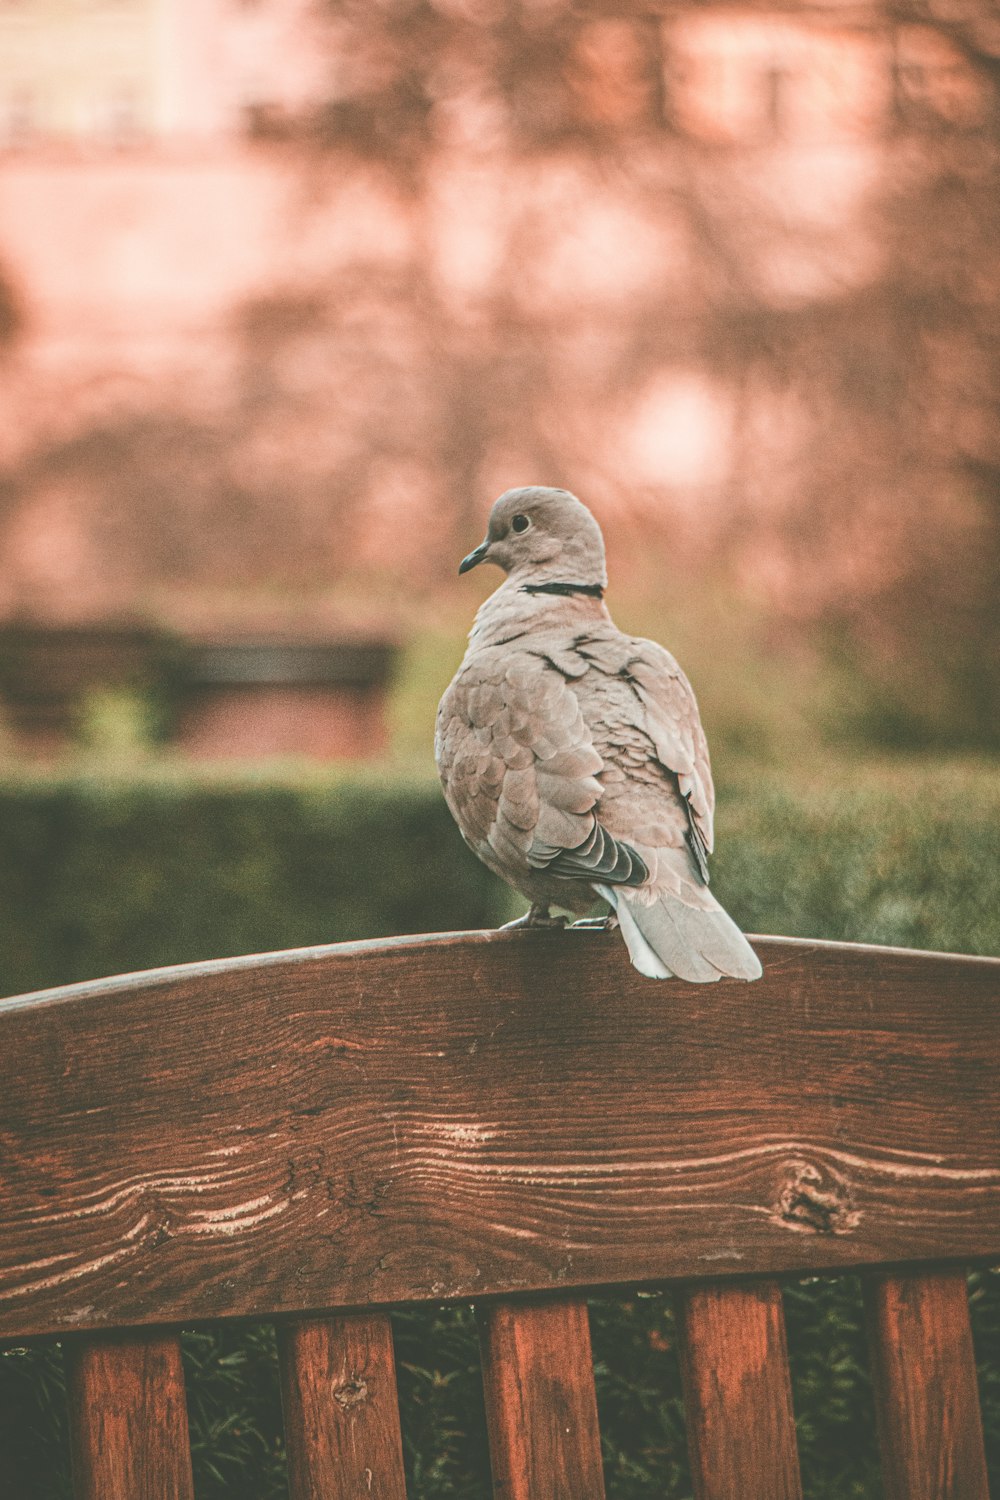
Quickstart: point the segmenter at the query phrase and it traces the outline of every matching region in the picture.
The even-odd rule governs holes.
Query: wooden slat
[[[768,1282],[736,1287],[688,1287],[676,1295],[688,1442],[695,1500],[802,1500],[781,1292],[777,1283]]]
[[[957,1270],[932,1274],[877,1276],[867,1279],[866,1296],[870,1350],[886,1500],[989,1500],[980,1410],[969,1316],[965,1274]]]
[[[484,1387],[495,1495],[498,1500],[605,1500],[587,1307],[581,1299],[558,1299],[535,1304],[492,1304],[478,1308]]]
[[[364,944],[183,967],[0,1004],[0,1055],[21,1086],[0,1096],[0,1338],[108,1327],[566,1289],[677,1278],[839,1269],[906,1261],[994,1256],[1000,1248],[1000,962],[762,939],[763,980],[704,987],[646,980],[629,967],[618,933],[525,931]]]
[[[70,1444],[75,1500],[193,1500],[192,1470],[180,1344],[177,1336],[120,1337],[114,1339],[74,1340],[66,1344]]]
[[[403,1458],[391,1326],[387,1315],[377,1313],[297,1321],[279,1328],[279,1354],[291,1500],[405,1500]]]

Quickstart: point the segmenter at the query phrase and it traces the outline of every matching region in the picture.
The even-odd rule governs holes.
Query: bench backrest
[[[0,1001],[0,1042],[8,1082],[0,1102],[0,1340],[59,1335],[68,1349],[74,1483],[79,1497],[192,1495],[179,1325],[230,1317],[277,1320],[292,1497],[404,1497],[389,1307],[418,1302],[473,1301],[478,1311],[495,1492],[509,1500],[587,1500],[604,1495],[585,1296],[589,1289],[671,1284],[676,1292],[692,1467],[698,1500],[781,1500],[800,1492],[779,1277],[821,1271],[865,1270],[886,1497],[988,1497],[963,1268],[1000,1253],[1000,961],[777,939],[758,940],[765,979],[706,987],[642,980],[610,934],[517,932],[351,944],[166,969]]]

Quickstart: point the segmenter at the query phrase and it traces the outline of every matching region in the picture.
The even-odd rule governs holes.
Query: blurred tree
[[[53,486],[86,513],[89,577],[104,570],[118,594],[244,588],[292,593],[300,606],[336,585],[391,599],[400,588],[439,599],[492,494],[509,484],[542,480],[572,486],[598,510],[633,598],[662,601],[667,577],[700,576],[770,616],[776,651],[807,641],[850,671],[857,689],[839,724],[892,743],[998,743],[1000,660],[993,596],[1000,543],[1000,102],[1000,35],[988,0],[871,0],[838,17],[823,5],[606,4],[545,0],[314,0],[328,34],[329,88],[295,113],[261,104],[249,120],[254,152],[295,185],[284,224],[288,277],[233,307],[226,336],[231,383],[192,371],[71,431],[55,421],[7,474],[14,540],[53,514]],[[295,260],[311,236],[324,255]]]

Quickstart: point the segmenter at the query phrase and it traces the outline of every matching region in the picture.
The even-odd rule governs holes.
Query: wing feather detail
[[[644,727],[654,745],[661,764],[676,776],[679,793],[690,825],[688,842],[697,865],[707,883],[707,856],[714,847],[714,792],[707,744],[695,697],[687,678],[671,654],[655,642],[633,638],[629,643],[635,650],[627,666],[633,690],[645,710]]]
[[[467,842],[516,884],[517,876],[541,872],[569,880],[638,885],[648,878],[648,868],[637,852],[600,825],[596,810],[604,789],[597,777],[605,765],[582,714],[573,676],[543,655],[518,653],[505,659],[491,652],[468,662],[442,700],[437,727],[437,759],[446,797]]]
[[[572,849],[560,848],[534,841],[527,856],[533,866],[567,878],[599,879],[606,884],[638,886],[649,880],[649,870],[637,851],[626,843],[616,839],[604,829],[595,816],[591,833],[582,844]]]
[[[691,686],[671,654],[654,642],[626,636],[612,629],[573,638],[571,644],[515,652],[484,649],[469,655],[443,699],[438,722],[438,761],[445,793],[464,837],[477,853],[514,884],[536,871],[569,880],[628,886],[657,882],[667,847],[685,848],[692,879],[702,886],[709,884],[708,858],[713,842],[714,793],[705,738]]]

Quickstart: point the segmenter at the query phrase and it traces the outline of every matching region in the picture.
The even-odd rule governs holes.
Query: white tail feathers
[[[658,979],[677,977],[690,982],[714,982],[725,976],[750,981],[761,977],[762,965],[745,937],[721,906],[704,891],[698,892],[702,905],[690,906],[668,891],[652,904],[644,904],[624,888],[595,884],[594,888],[614,909],[633,965],[641,974]]]

